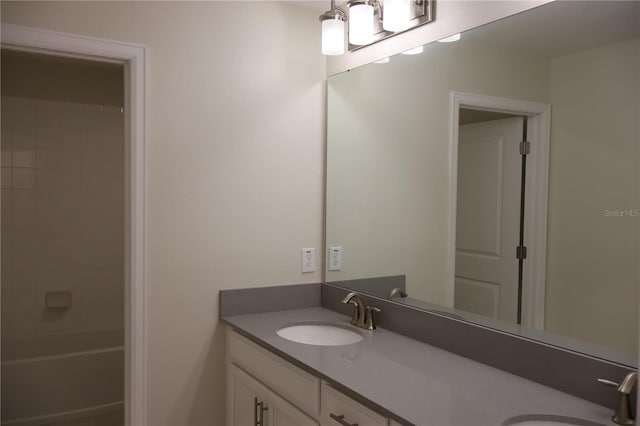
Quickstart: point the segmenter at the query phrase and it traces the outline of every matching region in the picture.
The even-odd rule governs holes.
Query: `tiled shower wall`
[[[28,338],[48,334],[122,328],[124,320],[123,250],[124,238],[123,180],[124,172],[124,119],[120,107],[94,105],[2,96],[1,100],[2,198],[2,339]],[[45,294],[52,291],[71,291],[73,305],[67,309],[50,309],[45,307]]]

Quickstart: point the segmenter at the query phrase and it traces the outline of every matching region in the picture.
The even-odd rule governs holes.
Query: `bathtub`
[[[48,335],[25,340],[2,339],[1,385],[1,426],[28,426],[82,424],[102,424],[114,426],[123,424],[124,400],[124,354],[122,330],[102,330],[89,332]]]

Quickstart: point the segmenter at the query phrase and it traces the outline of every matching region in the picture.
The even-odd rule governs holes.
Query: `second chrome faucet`
[[[378,308],[369,306],[365,306],[362,300],[356,292],[350,292],[341,302],[345,304],[353,304],[353,311],[351,323],[352,324],[358,327],[370,330],[376,329],[373,313],[382,311]]]

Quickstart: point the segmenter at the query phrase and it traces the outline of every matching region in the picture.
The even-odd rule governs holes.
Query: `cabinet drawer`
[[[322,385],[322,405],[321,422],[322,426],[344,426],[348,424],[355,426],[388,426],[389,422],[387,418],[375,412],[347,396],[323,382]]]
[[[228,343],[230,362],[239,366],[297,407],[313,417],[318,417],[320,413],[320,380],[252,342],[229,329]]]

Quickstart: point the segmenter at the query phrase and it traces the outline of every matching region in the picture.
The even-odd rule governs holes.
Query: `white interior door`
[[[455,289],[454,306],[459,309],[499,319],[515,322],[517,318],[518,290],[518,261],[516,257],[516,248],[519,242],[522,161],[519,148],[523,132],[523,117],[510,118],[459,126],[456,242]]]

